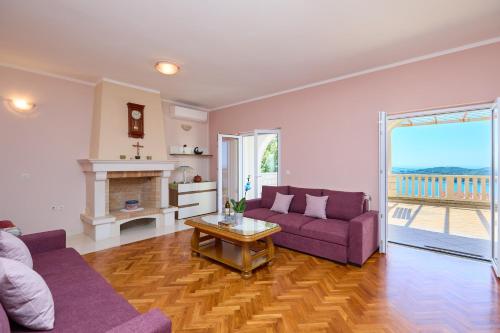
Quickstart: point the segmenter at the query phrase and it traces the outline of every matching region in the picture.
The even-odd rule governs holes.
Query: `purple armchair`
[[[171,332],[171,321],[158,310],[152,310],[142,315],[137,311],[121,296],[96,272],[92,269],[74,249],[66,247],[66,236],[64,230],[51,231],[27,235],[21,237],[29,249],[33,258],[34,268],[44,279],[52,293],[55,306],[55,328],[49,332],[135,332],[158,333]],[[28,329],[9,321],[4,309],[0,305],[0,333],[8,332],[9,324],[12,332],[33,332]]]
[[[349,192],[302,188],[287,186],[262,186],[262,198],[247,200],[247,206],[244,216],[275,223],[281,225],[282,231],[272,236],[274,242],[278,245],[286,247],[343,263],[349,263],[360,266],[378,249],[378,211],[368,211],[368,204],[365,193],[359,192]],[[327,219],[321,219],[305,216],[306,200],[306,194],[317,196],[328,196],[326,211]],[[281,214],[270,210],[274,201],[277,192],[284,194],[294,194],[288,214]]]

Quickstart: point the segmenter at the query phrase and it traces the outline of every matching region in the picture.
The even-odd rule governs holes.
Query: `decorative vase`
[[[202,181],[202,177],[200,175],[196,175],[195,177],[194,175],[193,182],[198,183]]]
[[[235,222],[238,223],[242,221],[243,219],[243,213],[239,212],[235,212]]]
[[[128,210],[135,210],[139,208],[139,201],[137,200],[127,200],[125,203],[125,209]]]

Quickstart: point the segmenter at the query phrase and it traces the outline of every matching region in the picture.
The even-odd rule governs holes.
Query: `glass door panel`
[[[256,193],[257,197],[261,197],[262,190],[262,186],[267,185],[276,186],[280,183],[279,179],[280,151],[279,133],[277,130],[267,131],[256,130],[255,133],[255,170],[257,170]]]
[[[254,161],[255,155],[254,150],[255,142],[254,135],[246,135],[242,137],[243,155],[242,160],[243,166],[242,177],[243,187],[244,189],[247,182],[250,182],[251,189],[246,193],[246,197],[248,200],[256,198],[256,194],[253,189],[255,185],[255,175],[254,168],[255,164]]]
[[[219,157],[218,164],[218,208],[221,213],[223,205],[229,200],[232,199],[238,200],[241,195],[241,153],[242,149],[241,144],[241,136],[225,135],[219,135],[218,146]]]

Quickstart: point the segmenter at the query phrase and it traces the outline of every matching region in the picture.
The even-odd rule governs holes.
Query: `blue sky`
[[[490,122],[485,121],[444,124],[433,125],[395,128],[392,132],[392,167],[415,168],[440,167],[440,166],[473,168],[490,167],[490,162],[491,147],[490,138]]]

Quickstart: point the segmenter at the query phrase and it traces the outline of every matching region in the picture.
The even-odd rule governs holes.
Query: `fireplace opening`
[[[123,177],[121,178],[109,178],[108,211],[113,215],[121,213],[126,213],[146,209],[155,209],[160,207],[160,194],[159,177]],[[126,201],[137,200],[139,209],[126,209]]]

